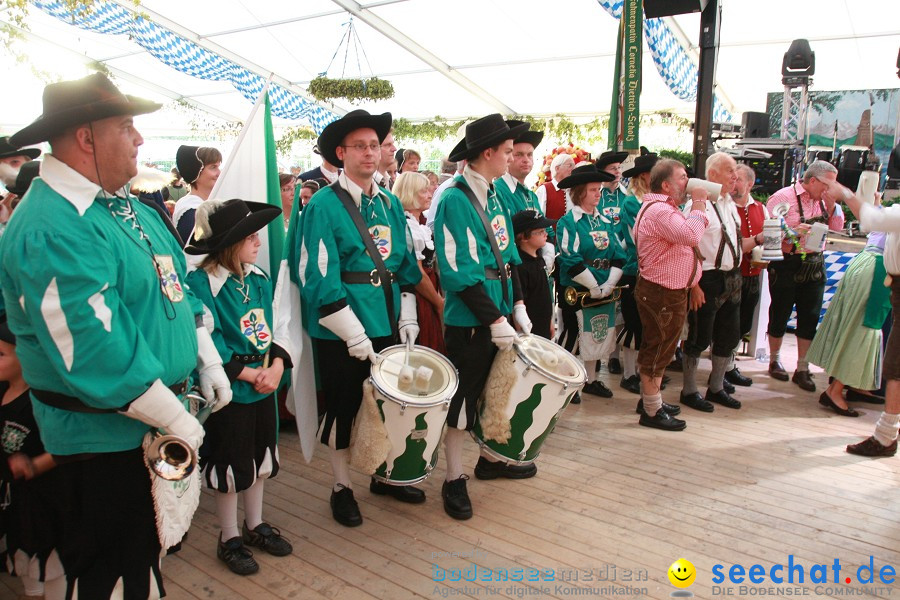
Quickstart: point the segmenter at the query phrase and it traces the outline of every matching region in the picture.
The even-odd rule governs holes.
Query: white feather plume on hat
[[[149,167],[139,166],[137,175],[130,180],[131,190],[151,193],[159,191],[168,185],[173,181],[173,174],[164,172]]]
[[[224,204],[225,200],[216,199],[214,200],[207,200],[200,204],[195,213],[195,224],[193,236],[195,240],[201,240],[209,238],[213,233],[209,220],[210,215],[219,210]]]

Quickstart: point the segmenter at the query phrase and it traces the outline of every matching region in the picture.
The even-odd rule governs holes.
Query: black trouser
[[[637,280],[637,276],[624,275],[620,280],[619,284],[622,288],[620,299],[620,305],[624,323],[624,326],[618,335],[617,342],[626,348],[630,348],[636,350],[640,350],[643,329],[634,295]]]
[[[561,310],[562,323],[561,324],[561,330],[558,339],[558,343],[566,350],[571,353],[574,353],[575,346],[578,340],[579,332],[578,320],[577,316],[578,306],[571,306],[565,300],[565,287],[561,285],[557,285],[557,302]]]
[[[459,378],[459,386],[450,404],[447,422],[448,427],[467,430],[472,430],[476,416],[476,407],[488,377],[497,348],[491,340],[490,328],[486,326],[472,327],[460,327],[447,325],[444,334],[447,351],[447,357],[458,370]]]
[[[742,281],[741,292],[740,317],[740,337],[748,334],[751,330],[755,310],[760,298],[761,292],[761,276],[759,274],[752,276],[744,276]]]
[[[705,296],[705,302],[699,309],[688,313],[689,332],[683,348],[685,354],[692,357],[699,357],[702,352],[712,344],[712,356],[730,357],[740,338],[739,327],[741,292],[741,276],[739,268],[732,271],[711,270],[703,272],[699,285]]]
[[[783,261],[772,261],[768,267],[770,299],[768,334],[775,338],[783,338],[794,304],[797,311],[797,323],[796,334],[799,339],[812,340],[816,331],[822,307],[826,280],[823,256],[819,254],[809,254],[805,261],[799,254],[786,254]]]

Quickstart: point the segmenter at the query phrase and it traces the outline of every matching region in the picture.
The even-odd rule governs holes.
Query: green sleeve
[[[229,349],[224,338],[221,326],[221,321],[217,311],[215,299],[213,298],[209,281],[208,275],[203,269],[198,269],[188,274],[187,281],[201,305],[208,310],[213,319],[214,328],[211,334],[212,339],[221,358],[225,365],[231,360],[233,353]]]
[[[578,253],[579,245],[578,233],[575,226],[576,224],[570,212],[558,221],[557,228],[557,237],[559,245],[559,258],[561,270],[560,275],[567,281],[571,280],[570,272],[574,267],[576,274],[584,269],[583,260],[582,256]]]
[[[485,281],[484,266],[480,261],[478,242],[479,236],[484,239],[483,226],[480,221],[476,223],[474,219],[475,214],[463,192],[449,187],[443,194],[435,220],[435,247],[442,285],[448,292],[459,292],[469,287]]]
[[[326,204],[310,202],[304,209],[304,217],[300,226],[300,259],[298,267],[300,278],[302,282],[302,293],[303,301],[308,304],[308,314],[318,322],[320,315],[317,309],[342,301],[346,302],[346,295],[340,279],[340,257],[333,227],[330,221]]]
[[[74,228],[65,232],[32,231],[24,235],[22,250],[26,256],[52,256],[54,260],[30,261],[29,269],[20,271],[17,291],[25,313],[31,315],[34,336],[46,355],[47,369],[53,369],[72,394],[91,406],[102,408],[120,408],[145,392],[154,381],[165,377],[164,367],[148,344],[128,309],[121,304],[117,288],[120,283],[115,260],[101,243]],[[149,268],[150,264],[134,266]],[[149,293],[162,293],[157,289]]]

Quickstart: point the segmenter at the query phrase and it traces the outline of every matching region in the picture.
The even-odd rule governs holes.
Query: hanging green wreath
[[[307,90],[315,98],[320,101],[330,100],[336,98],[343,98],[353,103],[357,103],[367,100],[373,101],[389,99],[394,96],[394,88],[390,81],[372,77],[367,79],[359,78],[348,78],[334,79],[323,76],[318,76],[309,83]]]

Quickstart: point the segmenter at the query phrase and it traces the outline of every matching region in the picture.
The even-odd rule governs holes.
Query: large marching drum
[[[450,402],[458,387],[458,374],[451,362],[438,352],[422,346],[414,346],[409,349],[402,344],[387,348],[380,353],[381,359],[372,365],[370,380],[374,388],[374,396],[386,429],[391,448],[385,460],[372,476],[377,480],[392,485],[412,485],[425,479],[435,467]]]
[[[497,352],[485,390],[485,397],[480,407],[472,435],[486,454],[494,460],[519,465],[530,465],[539,454],[543,444],[567,405],[586,383],[586,372],[581,362],[560,346],[540,336],[527,334],[518,336],[513,350]]]

